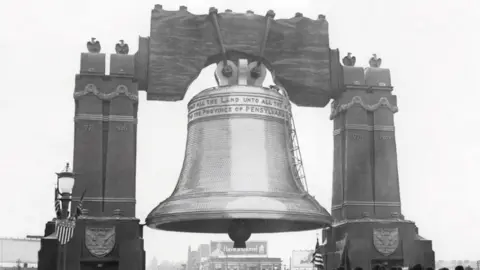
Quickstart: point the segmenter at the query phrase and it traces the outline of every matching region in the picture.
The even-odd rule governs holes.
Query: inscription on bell
[[[216,97],[205,99],[199,100],[190,104],[189,104],[188,108],[189,112],[196,109],[207,107],[214,105],[264,105],[274,107],[280,109],[284,109],[289,110],[289,104],[279,99],[278,100],[271,98],[263,98],[243,96],[233,97],[229,96],[229,97],[222,96],[224,97]]]
[[[262,97],[238,96],[217,96],[192,102],[189,106],[189,112],[188,116],[189,122],[200,118],[214,116],[238,114],[239,115],[253,115],[255,114],[263,116],[268,116],[288,120],[290,115],[289,103],[284,100],[272,98]]]
[[[389,140],[393,138],[393,136],[389,136],[384,135],[380,136],[380,139],[383,140]]]

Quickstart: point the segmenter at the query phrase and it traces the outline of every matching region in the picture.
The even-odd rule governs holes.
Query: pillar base
[[[139,220],[135,218],[117,217],[80,217],[77,221],[73,238],[70,241],[66,246],[67,253],[66,266],[68,270],[88,270],[92,269],[125,270],[145,270],[145,255],[143,239],[143,227],[139,224]],[[38,270],[62,270],[57,268],[58,243],[56,239],[42,239],[38,265]],[[46,223],[45,236],[51,235],[54,231],[55,227],[55,222]]]
[[[48,236],[52,235],[55,231],[55,221],[48,221],[45,226],[44,236],[45,238],[41,239],[41,245],[40,249],[38,253],[38,270],[57,270],[57,261],[58,247],[58,243],[57,239],[53,238],[47,238]]]
[[[348,220],[336,223],[331,229],[325,231],[323,236],[325,255],[326,259],[327,269],[335,269],[340,266],[341,260],[337,245],[338,242],[344,239],[346,233],[348,236],[348,248],[351,268],[360,267],[366,270],[371,268],[378,264],[385,264],[389,266],[412,266],[416,264],[420,264],[425,267],[435,267],[434,251],[432,249],[432,242],[421,237],[418,233],[418,229],[415,225],[414,222],[400,219],[370,219],[366,218],[357,220]],[[398,228],[398,236],[387,233]],[[379,229],[387,229],[383,236],[378,233]]]

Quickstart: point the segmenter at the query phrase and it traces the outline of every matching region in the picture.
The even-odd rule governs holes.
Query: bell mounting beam
[[[252,12],[240,13],[229,11],[220,14],[216,8],[210,8],[207,14],[198,15],[190,13],[185,7],[175,11],[164,10],[160,4],[152,10],[150,38],[141,38],[135,61],[136,77],[142,90],[146,90],[148,100],[178,101],[183,99],[189,86],[199,75],[203,68],[211,64],[223,62],[223,74],[228,76],[232,71],[228,61],[236,62],[240,59],[247,59],[249,63],[256,62],[256,68],[252,66],[254,79],[262,65],[272,72],[275,84],[283,86],[288,91],[292,102],[300,106],[324,107],[341,87],[338,83],[338,69],[341,68],[338,52],[329,48],[328,23],[323,15],[313,19],[304,17],[299,13],[287,19],[275,19],[275,13],[271,11],[264,15],[257,15]]]

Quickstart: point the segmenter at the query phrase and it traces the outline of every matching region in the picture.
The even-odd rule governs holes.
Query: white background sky
[[[479,188],[480,146],[478,137],[480,117],[478,108],[480,93],[478,83],[480,58],[474,50],[479,48],[480,4],[478,0],[364,0],[226,1],[94,1],[67,1],[63,0],[21,1],[2,0],[0,6],[0,92],[1,129],[0,134],[0,217],[0,235],[16,237],[43,233],[45,222],[53,217],[52,187],[56,179],[55,175],[73,155],[74,75],[79,72],[80,53],[86,51],[85,43],[93,36],[102,42],[103,52],[112,53],[119,39],[124,39],[135,53],[139,35],[149,36],[151,10],[155,4],[162,4],[164,9],[177,10],[180,5],[186,5],[192,13],[205,14],[212,5],[222,11],[228,8],[240,13],[250,9],[263,16],[269,8],[275,10],[278,18],[290,18],[297,12],[314,19],[319,14],[326,14],[330,27],[331,48],[339,48],[342,56],[350,50],[357,58],[357,65],[366,65],[371,54],[376,52],[383,60],[383,66],[391,69],[400,112],[396,114],[396,130],[403,212],[406,217],[416,222],[422,236],[432,240],[437,259],[480,259],[480,233]],[[190,87],[185,101],[173,103],[147,102],[143,91],[140,97],[138,137],[137,184],[137,216],[143,220],[151,209],[168,196],[173,189],[182,165],[186,135],[186,103],[197,92],[214,85],[213,70],[211,66]],[[331,205],[332,168],[332,125],[327,108],[293,108],[310,191],[329,210]],[[154,255],[160,260],[186,260],[188,244],[195,246],[214,240],[227,240],[228,236],[197,235],[155,231],[145,228],[147,263]],[[315,243],[315,232],[252,236],[253,240],[269,240],[269,256],[279,256],[287,260],[293,249],[311,249]]]

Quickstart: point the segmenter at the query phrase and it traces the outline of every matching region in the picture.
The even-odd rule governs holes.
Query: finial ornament
[[[374,55],[370,58],[369,63],[370,67],[377,68],[379,68],[381,66],[382,60],[381,58],[378,58],[376,54],[372,54]]]
[[[348,51],[347,56],[345,56],[342,60],[344,66],[354,66],[356,62],[356,57],[351,55],[353,54],[349,52]]]
[[[275,16],[276,15],[274,11],[272,10],[268,10],[267,14],[266,12],[266,17],[269,17],[273,19]]]
[[[116,44],[115,50],[117,54],[128,54],[129,50],[129,48],[128,44],[125,43],[124,40],[120,40],[119,43]]]
[[[100,53],[101,49],[101,47],[100,42],[95,38],[93,36],[89,42],[87,42],[87,48],[90,53]]]
[[[65,166],[64,172],[69,172],[70,170],[70,165],[68,161]]]
[[[303,14],[299,12],[298,11],[295,15],[295,17],[299,18],[297,17],[303,17]]]
[[[72,168],[71,170],[70,163],[68,162],[66,162],[64,169],[60,172],[62,173],[56,173],[59,174],[68,173],[72,173]]]

